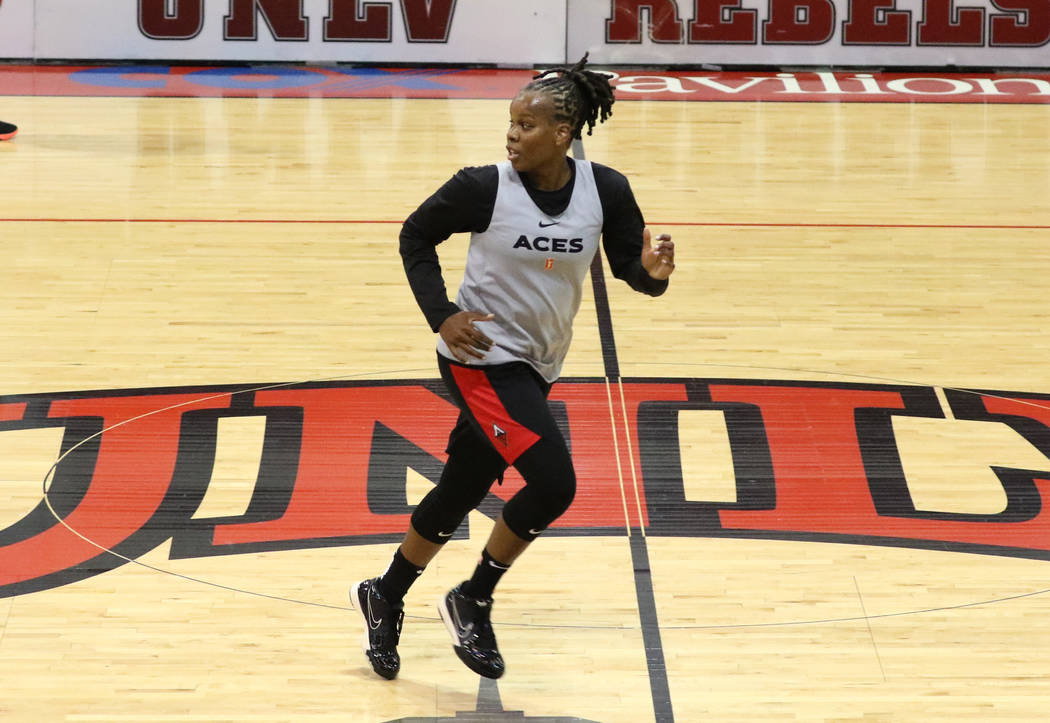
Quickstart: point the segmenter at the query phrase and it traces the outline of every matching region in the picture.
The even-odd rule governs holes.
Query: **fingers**
[[[673,262],[675,246],[669,235],[664,234],[658,237],[661,243],[653,250],[663,258],[668,258]]]
[[[468,336],[472,344],[476,347],[484,351],[489,351],[493,343],[491,339],[482,331],[473,324],[479,321],[491,321],[495,318],[493,314],[482,315],[475,312],[470,312],[472,318],[469,321],[469,329]]]
[[[648,228],[643,228],[643,245],[641,256],[643,268],[654,278],[662,280],[668,278],[675,268],[674,261],[674,244],[669,233],[656,236],[657,246],[652,247],[652,235]]]
[[[654,249],[652,246],[652,235],[647,227],[643,229],[643,252],[647,252],[651,250],[659,252],[666,249],[673,251],[674,245],[671,239],[671,235],[666,233],[661,234],[656,237],[658,244]]]
[[[478,312],[468,311],[466,314],[470,317],[469,320],[471,324],[478,321],[491,321],[495,319],[494,314],[491,313],[487,314],[482,314]]]
[[[674,258],[674,244],[669,234],[661,234],[656,237],[658,244],[653,248],[651,234],[647,228],[643,230],[643,246],[641,256],[643,267],[650,276],[659,280],[666,280],[675,269]]]
[[[464,363],[469,363],[470,359],[483,359],[486,353],[492,348],[493,342],[482,330],[475,326],[475,322],[490,321],[494,320],[494,315],[470,311],[461,311],[449,317],[441,326],[439,333],[453,355],[458,360]]]
[[[457,346],[449,346],[449,349],[458,360],[464,363],[470,363],[470,357],[472,357],[479,360],[484,359],[484,354],[468,345],[459,345]]]

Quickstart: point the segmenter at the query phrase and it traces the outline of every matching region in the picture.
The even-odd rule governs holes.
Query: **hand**
[[[484,314],[472,311],[460,311],[447,318],[441,325],[438,332],[455,358],[464,363],[469,363],[469,357],[484,359],[484,352],[490,351],[493,341],[473,325],[476,321],[490,321],[494,319],[494,314]]]
[[[654,249],[651,245],[651,234],[646,227],[643,231],[643,246],[641,256],[642,265],[651,277],[658,280],[666,280],[674,270],[674,245],[669,234],[662,234],[657,237],[658,245]]]

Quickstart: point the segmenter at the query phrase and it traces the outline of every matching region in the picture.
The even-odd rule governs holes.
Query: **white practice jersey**
[[[470,364],[486,365],[523,361],[531,365],[550,383],[558,378],[572,339],[572,324],[580,305],[583,284],[599,244],[603,223],[603,211],[590,162],[577,159],[575,184],[568,207],[558,216],[547,216],[530,197],[520,177],[507,161],[498,164],[498,189],[490,223],[485,231],[472,233],[464,276],[455,303],[460,309],[495,315],[495,320],[476,324],[495,344],[482,360],[471,359]],[[455,359],[439,335],[437,351],[445,357]]]

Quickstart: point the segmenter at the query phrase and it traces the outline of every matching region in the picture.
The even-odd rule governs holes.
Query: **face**
[[[531,92],[521,92],[510,104],[510,122],[507,134],[508,159],[516,171],[525,172],[554,167],[562,163],[571,142],[571,129],[568,123],[555,121],[554,116],[554,107],[552,99],[547,94]]]

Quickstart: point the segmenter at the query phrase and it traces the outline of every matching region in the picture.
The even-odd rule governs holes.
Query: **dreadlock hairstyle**
[[[554,101],[554,116],[556,121],[569,123],[572,128],[572,138],[581,139],[581,133],[584,123],[588,126],[588,135],[592,134],[595,123],[604,121],[612,115],[612,106],[615,100],[609,77],[604,74],[584,69],[589,53],[585,54],[574,66],[549,69],[538,74],[521,90],[547,93]]]

